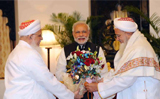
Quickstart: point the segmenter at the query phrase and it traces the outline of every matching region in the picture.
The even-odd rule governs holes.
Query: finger
[[[88,82],[85,82],[84,85],[85,87],[88,86]]]
[[[79,87],[77,91],[78,91],[79,93],[80,89]]]
[[[90,89],[88,91],[90,92],[94,92]]]
[[[87,88],[87,91],[89,91],[89,88]]]
[[[83,97],[83,95],[79,95],[78,99],[84,98]]]

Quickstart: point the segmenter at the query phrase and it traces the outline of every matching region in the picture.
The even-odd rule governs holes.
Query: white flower
[[[76,60],[77,58],[77,54],[75,52],[74,55],[73,55]]]
[[[70,54],[67,58],[67,60],[69,60],[73,58],[73,56],[70,52]]]
[[[83,50],[80,52],[84,53],[87,51]]]
[[[90,51],[85,51],[86,53],[90,53]]]
[[[92,70],[93,69],[95,65],[94,64],[90,66],[90,70]]]
[[[96,68],[96,72],[99,73],[100,73],[100,69]]]

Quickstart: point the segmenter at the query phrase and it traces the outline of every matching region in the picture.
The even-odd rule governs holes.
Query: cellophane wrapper
[[[79,89],[80,89],[79,94],[82,95],[83,95],[84,91],[86,91],[84,84],[85,83],[85,79],[81,79],[79,83],[77,84],[73,84],[73,82],[72,78],[67,75],[63,77],[63,80],[64,84],[70,91],[74,92],[78,90]]]

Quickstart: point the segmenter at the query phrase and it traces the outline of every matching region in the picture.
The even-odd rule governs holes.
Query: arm
[[[136,81],[137,77],[134,76],[130,77],[132,76],[128,77],[115,77],[111,80],[107,82],[102,83],[98,83],[97,87],[98,85],[98,91],[101,97],[103,98],[108,97],[117,93],[129,87]]]
[[[104,67],[101,71],[101,77],[104,77],[105,73],[109,72],[108,71],[108,69],[105,56],[104,57],[104,53],[101,47],[99,47],[99,55],[97,56],[102,57],[102,62],[103,62],[105,66]]]
[[[49,92],[57,96],[58,98],[63,99],[73,99],[74,97],[74,93],[73,93],[69,90],[62,84],[60,83],[52,73],[50,73],[48,69],[40,55],[40,54],[33,52],[35,53],[30,53],[27,58],[25,63],[24,64],[28,66],[24,68],[27,68],[27,71],[31,78],[32,76],[33,80],[34,81],[43,88],[44,88]]]
[[[90,92],[98,91],[100,96],[103,98],[109,97],[119,92],[120,91],[121,91],[129,87],[136,81],[137,77],[118,77],[116,78],[116,77],[111,80],[107,82],[99,83],[92,83],[88,84],[90,83],[85,84],[86,89]]]
[[[68,73],[66,73],[66,68],[67,62],[66,64],[66,59],[64,51],[64,48],[63,48],[60,54],[57,64],[56,69],[56,73],[55,74],[58,80],[61,81],[63,80],[63,76],[66,75],[68,75]]]

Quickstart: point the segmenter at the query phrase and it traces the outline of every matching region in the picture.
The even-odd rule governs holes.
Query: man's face
[[[88,41],[90,32],[87,27],[87,25],[83,24],[77,24],[74,28],[74,29],[73,33],[72,33],[75,41],[79,44],[84,44]]]
[[[116,35],[116,39],[121,43],[127,43],[129,38],[128,39],[128,34],[127,33],[116,28],[114,30]]]
[[[42,39],[43,39],[42,36],[42,31],[40,30],[38,31],[30,37],[32,37],[32,45],[35,46],[39,46]]]

